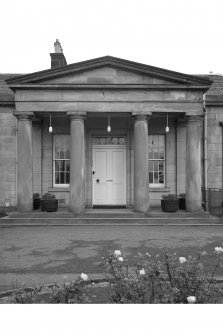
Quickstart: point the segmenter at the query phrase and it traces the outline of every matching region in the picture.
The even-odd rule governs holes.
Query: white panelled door
[[[126,205],[126,151],[124,147],[120,148],[120,146],[101,146],[99,147],[93,147],[93,175],[92,173],[93,181],[93,205]]]

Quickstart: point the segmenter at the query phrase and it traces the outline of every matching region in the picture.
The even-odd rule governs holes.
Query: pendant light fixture
[[[49,129],[49,133],[52,133],[53,132],[53,128],[51,122],[51,112],[50,115],[50,120]]]
[[[167,114],[167,122],[165,130],[166,133],[170,132],[169,131],[168,120],[168,112]]]
[[[110,118],[110,115],[108,115],[108,121],[107,132],[111,132]]]

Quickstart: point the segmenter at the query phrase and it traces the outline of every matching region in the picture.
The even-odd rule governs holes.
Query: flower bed
[[[211,271],[207,271],[204,266],[204,262],[207,252],[202,250],[196,257],[188,256],[178,256],[174,253],[165,252],[152,258],[149,253],[144,254],[138,253],[132,265],[120,250],[115,250],[114,253],[103,259],[107,275],[104,279],[91,281],[86,274],[82,273],[78,280],[61,284],[56,283],[46,286],[31,288],[25,288],[9,292],[4,294],[0,294],[0,303],[45,303],[49,304],[54,303],[61,303],[65,304],[70,303],[140,303],[138,304],[147,303],[170,303],[174,304],[181,303],[223,303],[223,285],[215,280],[215,275],[216,271],[223,268],[223,247],[216,247],[214,251],[215,258],[215,262]]]

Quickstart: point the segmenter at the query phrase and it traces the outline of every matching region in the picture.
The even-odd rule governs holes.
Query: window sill
[[[149,187],[149,191],[152,192],[169,192],[170,191],[170,187]]]
[[[50,192],[69,192],[69,187],[49,187],[48,190]]]

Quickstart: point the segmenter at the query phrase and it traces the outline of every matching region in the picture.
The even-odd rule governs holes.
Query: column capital
[[[83,120],[83,122],[86,118],[87,114],[86,112],[76,112],[70,111],[66,113],[67,115],[70,119],[71,120]]]
[[[15,117],[17,117],[18,120],[32,120],[34,116],[34,113],[32,112],[15,112],[13,113]]]
[[[152,112],[132,112],[132,117],[136,120],[149,120],[151,118],[152,114]]]

